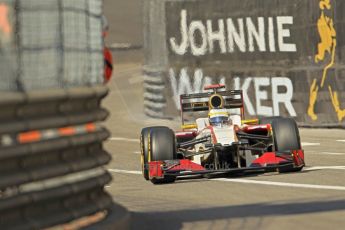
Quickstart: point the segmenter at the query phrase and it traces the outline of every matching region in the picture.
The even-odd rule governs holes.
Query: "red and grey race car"
[[[304,166],[304,152],[301,148],[299,131],[295,121],[291,118],[273,117],[258,119],[245,120],[242,91],[238,90],[224,91],[225,86],[221,84],[205,86],[205,93],[180,95],[182,124],[182,131],[175,132],[169,128],[163,126],[147,127],[142,129],[140,139],[142,172],[145,179],[155,183],[170,183],[180,178],[211,177],[217,176],[240,175],[248,173],[260,173],[276,171],[281,172],[287,172],[300,171]],[[193,123],[185,123],[192,119]]]

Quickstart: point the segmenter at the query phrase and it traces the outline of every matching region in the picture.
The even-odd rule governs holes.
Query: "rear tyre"
[[[274,144],[275,151],[283,152],[286,151],[296,150],[301,149],[300,138],[299,131],[296,123],[293,119],[289,118],[277,118],[272,121],[273,140]]]
[[[296,150],[301,149],[300,137],[298,128],[296,123],[293,119],[289,118],[277,118],[272,121],[273,141],[273,143],[275,151],[280,152],[289,152],[292,150]],[[299,171],[303,168],[284,167],[280,169],[280,172],[286,172]]]
[[[283,117],[279,116],[274,116],[270,117],[263,117],[259,119],[259,124],[261,125],[268,124],[272,125],[273,120],[279,119],[283,119]],[[273,151],[273,144],[274,146],[273,141],[272,143],[268,143],[268,147],[267,150],[269,151]]]
[[[176,159],[176,148],[175,135],[173,131],[167,127],[159,126],[154,127],[149,127],[142,129],[141,136],[140,141],[141,139],[141,156],[142,172],[145,179],[149,181],[149,162],[152,161],[171,160]],[[151,183],[157,184],[173,182],[176,178],[165,178],[161,179],[153,179]]]

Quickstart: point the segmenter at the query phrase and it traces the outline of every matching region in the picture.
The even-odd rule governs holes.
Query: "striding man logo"
[[[336,42],[337,42],[336,35],[336,31],[334,27],[333,19],[325,14],[332,10],[331,0],[319,0],[319,7],[321,11],[320,16],[317,22],[317,27],[320,39],[317,48],[318,52],[315,56],[315,63],[319,63],[324,66],[322,75],[320,80],[314,77],[310,90],[309,105],[307,113],[312,120],[316,121],[318,118],[314,111],[317,100],[318,94],[319,89],[323,88],[330,68],[334,66],[335,62]],[[338,97],[338,93],[332,89],[331,85],[328,85],[328,88],[333,106],[338,118],[340,123],[345,117],[345,109],[341,109]]]
[[[332,57],[333,56],[336,44],[336,32],[334,28],[333,19],[328,17],[329,16],[325,16],[324,10],[327,9],[331,9],[330,0],[320,1],[321,17],[318,19],[317,26],[319,34],[321,41],[318,45],[318,53],[315,57],[315,62],[318,63],[319,61],[323,61],[325,58],[325,53],[332,54]]]

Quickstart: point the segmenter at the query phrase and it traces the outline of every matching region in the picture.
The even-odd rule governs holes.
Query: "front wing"
[[[292,150],[294,151],[282,152],[266,152],[260,157],[253,161],[250,167],[234,168],[206,168],[187,159],[172,160],[160,161],[153,161],[149,162],[149,176],[150,180],[156,180],[163,179],[167,177],[178,179],[182,177],[191,176],[197,176],[197,175],[209,177],[223,175],[232,175],[250,173],[261,173],[278,171],[281,172],[289,172],[298,171],[302,169],[305,165],[304,160],[304,150]]]

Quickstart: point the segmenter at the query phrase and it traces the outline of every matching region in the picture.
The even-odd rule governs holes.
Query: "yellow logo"
[[[315,56],[315,62],[325,64],[322,75],[321,82],[315,77],[310,89],[309,107],[307,112],[309,116],[312,120],[316,121],[318,118],[314,111],[315,103],[316,103],[319,89],[324,87],[325,80],[328,75],[328,70],[334,65],[335,61],[335,54],[337,41],[336,38],[336,31],[334,27],[333,19],[325,14],[328,11],[332,11],[331,0],[320,0],[319,5],[321,12],[320,16],[317,22],[317,27],[321,42],[317,46],[318,52]],[[338,93],[335,91],[333,91],[331,85],[328,85],[328,88],[333,106],[338,118],[340,123],[345,117],[345,109],[340,109],[340,104],[338,98]]]

